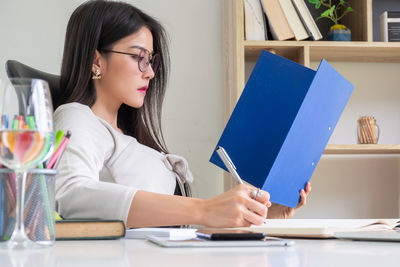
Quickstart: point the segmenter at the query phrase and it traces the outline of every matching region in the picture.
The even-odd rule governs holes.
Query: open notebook
[[[358,231],[366,231],[389,230],[400,227],[400,219],[268,219],[263,225],[240,228],[257,232],[263,232],[268,236],[291,237],[322,238],[335,238],[335,232]]]
[[[381,231],[367,231],[335,232],[335,238],[348,239],[364,241],[379,241],[396,242],[400,242],[400,231],[398,228],[397,230]]]

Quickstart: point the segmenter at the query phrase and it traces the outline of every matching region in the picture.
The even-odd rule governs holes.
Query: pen
[[[53,169],[57,169],[63,155],[65,151],[65,147],[61,152],[57,159],[56,160],[52,167]]]
[[[61,130],[58,130],[56,134],[56,142],[55,147],[54,149],[56,150],[60,144],[61,140],[62,141],[64,134],[65,133]]]
[[[64,138],[61,142],[57,149],[53,155],[50,159],[50,160],[46,167],[47,169],[51,169],[56,162],[56,161],[63,153],[68,143],[69,139],[71,135],[70,131],[67,131],[67,132]]]
[[[40,188],[47,221],[50,231],[53,235],[55,230],[53,224],[52,209],[50,203],[49,197],[50,197],[47,185],[45,176],[42,174],[40,174],[39,177]],[[43,152],[39,155],[39,159],[43,159],[43,158],[47,153],[50,148],[50,139],[46,135],[44,147]],[[27,116],[26,120],[30,130],[35,131],[37,130],[34,116]],[[30,218],[30,222],[37,219],[33,216],[38,216],[36,211],[37,207],[40,202],[36,202],[36,207],[31,207],[29,212],[33,212],[32,217],[27,217]],[[43,163],[41,163],[37,166],[39,169],[43,169]],[[29,189],[33,192],[34,190],[33,183]],[[36,229],[36,226],[33,230],[30,226],[30,231],[31,229],[33,234]],[[34,201],[34,197],[31,197],[30,201]]]
[[[18,129],[24,129],[24,119],[22,115],[18,115],[18,127],[17,125]]]
[[[239,184],[243,184],[243,182],[236,170],[236,168],[229,156],[223,147],[219,146],[216,149],[216,151],[219,156],[229,171],[237,181]]]
[[[15,115],[13,120],[12,123],[11,128],[12,126],[12,130],[18,130],[18,123],[19,125],[18,120],[18,115]]]
[[[36,126],[34,117],[31,115],[26,117],[26,122],[29,127],[30,130],[36,130]]]
[[[2,118],[2,128],[4,129],[8,129],[8,117],[7,115],[3,115]]]

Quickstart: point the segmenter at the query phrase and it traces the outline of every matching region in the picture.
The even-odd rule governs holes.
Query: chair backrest
[[[61,104],[59,98],[61,92],[60,85],[60,76],[44,72],[33,68],[23,64],[15,60],[8,60],[6,63],[6,70],[8,77],[13,78],[32,78],[41,79],[47,81],[49,85],[51,93],[54,110]]]

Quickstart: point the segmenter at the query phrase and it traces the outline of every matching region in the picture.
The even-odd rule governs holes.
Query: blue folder
[[[354,86],[341,75],[323,59],[317,71],[308,68],[289,60],[263,50],[221,136],[217,146],[222,146],[230,157],[242,179],[251,184],[269,192],[272,202],[296,208],[299,200],[299,193],[311,177],[338,121],[352,93]],[[214,149],[210,161],[223,169],[227,170]]]

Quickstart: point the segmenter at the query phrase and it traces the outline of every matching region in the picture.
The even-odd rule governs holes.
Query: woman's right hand
[[[244,184],[240,184],[232,189],[214,198],[204,200],[202,224],[209,227],[246,227],[252,225],[259,225],[263,223],[267,215],[268,207],[271,207],[270,197],[268,192],[260,190],[258,195],[252,198],[252,192],[256,189],[252,186]]]

